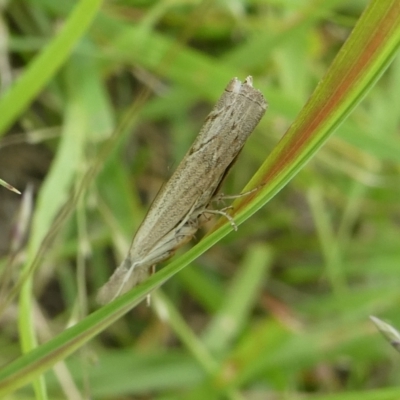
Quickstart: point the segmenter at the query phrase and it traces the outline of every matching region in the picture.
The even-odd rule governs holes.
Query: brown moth
[[[213,211],[208,208],[233,163],[243,147],[246,141],[265,113],[267,104],[261,92],[253,88],[251,75],[242,83],[236,78],[231,80],[212,111],[207,117],[203,126],[195,141],[168,182],[164,185],[156,197],[135,236],[127,256],[108,281],[99,291],[97,299],[100,304],[108,303],[147,278],[155,265],[171,257],[179,247],[192,239],[198,229],[200,217],[208,212],[225,214],[223,211]]]

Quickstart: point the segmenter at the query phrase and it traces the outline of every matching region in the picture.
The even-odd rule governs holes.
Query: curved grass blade
[[[81,0],[76,6],[60,31],[44,50],[33,60],[25,72],[5,94],[0,100],[0,114],[2,117],[0,120],[0,137],[2,136],[19,115],[50,80],[66,59],[70,54],[76,44],[81,38],[87,30],[97,13],[102,3],[102,0]]]
[[[315,91],[294,122],[265,162],[243,191],[248,191],[257,187],[263,188],[238,199],[234,204],[235,221],[239,224],[248,218],[271,199],[312,157],[361,101],[390,64],[394,57],[400,45],[400,2],[394,0],[390,1],[382,1],[376,0],[371,2],[360,18],[351,34],[333,62],[327,73],[317,87]],[[219,239],[229,231],[228,227],[218,235]],[[215,228],[221,226],[225,221],[220,221]]]
[[[290,180],[313,155],[361,100],[388,66],[399,46],[400,40],[400,4],[397,0],[389,1],[376,0],[371,2],[360,19],[351,35],[313,95],[287,133],[250,183],[247,189],[262,186],[262,189],[236,201],[235,221],[238,225],[243,222],[260,208]],[[0,371],[0,394],[5,394],[31,381],[35,377],[72,353],[131,309],[149,293],[173,276],[232,230],[232,226],[223,219],[217,225],[216,230],[192,249],[168,265],[139,286],[89,316],[73,327],[65,331],[50,341],[18,359]]]
[[[19,194],[21,194],[21,192],[11,185],[5,181],[1,179],[0,180],[0,185],[13,192]]]
[[[375,325],[388,342],[399,352],[400,352],[400,332],[392,326],[391,325],[386,323],[378,318],[373,316],[370,316],[370,318]]]

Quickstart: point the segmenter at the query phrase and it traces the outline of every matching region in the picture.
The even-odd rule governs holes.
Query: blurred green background
[[[317,155],[270,203],[164,286],[154,297],[150,307],[143,303],[66,361],[66,367],[45,375],[51,399],[251,399],[399,399],[399,354],[383,340],[367,317],[374,314],[400,328],[400,245],[399,169],[400,165],[400,64],[397,58],[379,82]],[[36,79],[47,83],[0,140],[0,177],[24,192],[28,184],[33,184],[37,208],[32,229],[20,238],[16,232],[22,198],[0,187],[0,262],[4,281],[15,279],[25,260],[31,256],[72,192],[76,191],[89,167],[101,163],[99,174],[86,175],[85,194],[52,240],[34,276],[34,319],[40,343],[47,340],[98,307],[93,297],[127,252],[132,237],[162,183],[167,180],[192,143],[210,109],[231,78],[251,76],[270,104],[266,114],[246,145],[223,187],[224,194],[238,194],[291,124],[336,55],[368,2],[364,1],[261,0],[187,1],[105,1],[91,26],[70,55],[66,43],[58,43],[58,56],[65,59],[55,75],[47,69],[37,70]],[[4,93],[59,32],[76,3],[72,1],[16,0],[1,2],[0,39],[1,89]],[[19,356],[17,302],[7,308],[0,321],[0,366]],[[30,386],[16,393],[12,399],[34,398]],[[214,218],[196,235],[195,243],[213,226]]]

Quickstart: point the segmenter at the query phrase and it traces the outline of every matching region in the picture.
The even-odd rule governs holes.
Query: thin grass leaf
[[[11,185],[5,181],[1,179],[0,180],[0,185],[13,192],[19,194],[21,194],[21,192]]]
[[[261,207],[287,183],[315,153],[335,131],[348,115],[361,101],[391,63],[400,45],[400,2],[394,1],[372,1],[359,19],[350,36],[338,54],[328,71],[299,115],[244,191],[259,187],[263,189],[237,200],[234,204],[236,214],[246,206],[246,211],[237,216],[238,222],[249,217]]]
[[[75,46],[85,33],[92,22],[102,4],[102,0],[83,0],[78,2],[69,17],[65,22],[62,29],[48,45],[32,62],[21,77],[14,84],[3,96],[0,100],[0,114],[2,117],[0,120],[0,137],[5,134],[6,130],[10,127],[15,120],[38,94],[50,80],[68,57]]]
[[[235,222],[238,226],[261,207],[289,181],[312,156],[360,101],[387,67],[399,46],[400,16],[400,4],[396,1],[372,1],[357,24],[353,32],[320,85],[288,132],[249,185],[249,187],[263,187],[256,194],[248,196],[236,202]],[[0,371],[0,394],[4,394],[31,381],[36,376],[73,352],[128,311],[155,289],[173,276],[233,229],[229,224],[221,221],[214,232],[208,236],[192,249],[165,267],[142,284],[110,304],[95,312],[73,327],[65,331],[50,341],[18,359]],[[288,356],[294,354],[287,351]]]
[[[370,318],[375,325],[388,342],[399,352],[400,352],[400,332],[392,326],[391,325],[386,323],[378,318],[373,316],[370,316]]]

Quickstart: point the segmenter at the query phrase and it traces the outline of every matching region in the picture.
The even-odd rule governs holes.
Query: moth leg
[[[108,303],[146,279],[149,274],[149,266],[143,265],[135,261],[132,261],[128,255],[114,272],[108,281],[100,289],[97,296],[97,302],[103,305]]]
[[[241,193],[237,195],[225,195],[224,193],[220,193],[214,196],[211,200],[213,202],[223,202],[224,200],[235,199],[243,197],[255,192],[261,188],[261,186],[259,186],[255,188],[245,192]]]
[[[229,222],[235,231],[239,230],[238,229],[238,228],[232,217],[227,213],[225,211],[233,208],[230,206],[228,207],[226,207],[220,210],[211,210],[207,209],[202,212],[205,214],[207,213],[212,214],[216,214],[224,216]]]
[[[156,264],[153,264],[153,265],[149,267],[148,273],[148,277],[152,276],[156,271]],[[146,297],[146,304],[149,308],[151,305],[151,293],[149,293]]]

